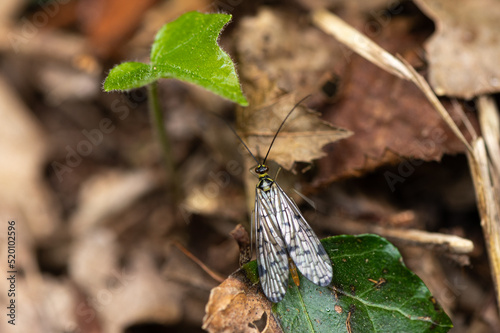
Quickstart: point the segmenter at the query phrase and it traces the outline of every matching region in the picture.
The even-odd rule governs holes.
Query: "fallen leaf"
[[[327,144],[351,136],[351,132],[345,129],[336,127],[320,119],[319,114],[301,105],[297,106],[282,128],[271,147],[272,141],[275,136],[280,125],[297,103],[299,99],[295,94],[289,94],[281,98],[276,102],[264,107],[260,105],[244,109],[240,114],[239,122],[244,133],[248,145],[253,151],[255,156],[265,157],[267,150],[271,148],[268,158],[276,162],[285,169],[290,170],[296,161],[307,162],[309,163],[326,155],[322,148]]]
[[[211,291],[210,298],[206,306],[206,314],[203,320],[203,324],[202,328],[211,333],[228,332],[243,332],[247,333],[268,332],[282,332],[276,320],[271,312],[271,304],[259,290],[260,284],[252,284],[245,275],[244,270],[238,270],[227,279],[220,285]]]
[[[328,157],[319,161],[320,169],[316,185],[327,183],[346,176],[359,176],[382,165],[399,163],[398,173],[389,175],[387,180],[389,185],[399,182],[410,176],[421,161],[439,161],[444,154],[456,154],[464,151],[463,144],[435,111],[415,85],[384,71],[356,55],[351,53],[350,60],[346,65],[350,74],[340,78],[342,88],[338,102],[324,111],[324,119],[351,130],[355,133],[352,137],[341,141],[329,152]],[[392,54],[402,54],[408,57],[420,48],[423,37],[411,34],[412,24],[402,19],[393,18],[388,25],[374,40]],[[442,101],[466,137],[470,137],[462,124],[462,120],[449,102]],[[469,113],[471,123],[477,125],[473,115]]]
[[[457,5],[456,1],[444,0],[417,0],[416,4],[436,23],[436,31],[428,40],[425,45],[429,67],[429,80],[437,95],[445,95],[468,99],[478,95],[500,92],[500,69],[497,62],[500,57],[500,45],[498,41],[498,33],[500,29],[500,8],[497,1],[492,0],[472,1],[465,1]]]

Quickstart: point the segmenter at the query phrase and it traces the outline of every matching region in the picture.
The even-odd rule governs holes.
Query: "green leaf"
[[[157,34],[151,50],[151,64],[132,62],[122,63],[111,70],[104,84],[104,91],[127,90],[143,86],[161,78],[173,78],[196,84],[223,97],[238,103],[244,106],[248,105],[247,99],[243,96],[234,65],[228,54],[223,51],[216,42],[222,29],[231,19],[231,15],[223,14],[204,14],[197,12],[190,12],[183,15],[174,21],[164,25]]]
[[[104,85],[105,91],[122,90],[138,88],[148,84],[158,79],[156,73],[151,65],[137,62],[125,62],[113,68],[106,79]],[[125,83],[127,87],[123,87]]]
[[[333,287],[318,287],[300,275],[300,287],[295,286],[290,276],[288,292],[283,300],[273,306],[273,311],[279,320],[285,332],[347,332],[347,322],[353,332],[447,332],[452,326],[451,320],[436,302],[420,278],[405,267],[397,249],[385,239],[375,235],[362,235],[358,236],[340,236],[323,239],[322,243],[332,259],[333,273]]]

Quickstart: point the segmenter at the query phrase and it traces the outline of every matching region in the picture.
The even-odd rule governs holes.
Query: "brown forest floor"
[[[443,93],[442,101],[463,131],[467,132],[455,110],[459,105],[474,128],[480,132],[474,96],[496,92],[494,82],[479,87],[472,82],[486,71],[479,65],[498,58],[499,46],[477,45],[487,31],[496,31],[498,23],[485,16],[478,17],[440,1],[417,2],[324,0],[272,1],[102,1],[45,1],[41,6],[26,1],[2,0],[0,14],[0,111],[4,116],[0,126],[0,173],[1,263],[4,272],[6,222],[14,219],[18,227],[18,256],[19,326],[11,332],[68,332],[200,332],[211,289],[220,284],[181,250],[185,249],[223,278],[238,269],[239,246],[229,234],[238,223],[249,229],[249,204],[254,185],[246,186],[250,162],[231,131],[212,112],[226,118],[245,137],[257,137],[261,124],[273,132],[279,125],[279,117],[245,118],[245,110],[197,87],[174,80],[163,80],[159,83],[167,130],[173,140],[175,161],[185,196],[177,203],[169,192],[169,175],[165,175],[160,150],[149,120],[145,88],[124,94],[102,92],[102,83],[108,70],[124,60],[147,61],[154,34],[165,23],[190,10],[232,13],[233,19],[223,32],[220,44],[233,57],[252,110],[275,103],[285,110],[308,93],[313,96],[304,103],[332,125],[353,131],[353,136],[322,147],[323,157],[313,161],[310,155],[279,174],[281,184],[290,194],[295,187],[315,203],[316,211],[297,195],[296,199],[319,237],[343,234],[379,233],[397,245],[407,266],[419,275],[454,322],[453,332],[492,332],[500,326],[494,289],[473,186],[464,147],[414,86],[387,73],[357,55],[314,26],[309,16],[310,10],[321,7],[331,10],[391,53],[401,55]],[[473,242],[474,250],[466,254],[406,239],[408,229],[460,236]],[[450,59],[463,57],[466,49],[470,67],[462,69]],[[482,0],[469,13],[489,9],[487,0]],[[5,304],[7,284],[1,283],[0,304]],[[0,332],[10,332],[10,328],[2,318]],[[461,29],[474,35],[452,36]],[[400,236],[388,237],[392,230],[402,231]],[[438,38],[439,48],[429,42]]]

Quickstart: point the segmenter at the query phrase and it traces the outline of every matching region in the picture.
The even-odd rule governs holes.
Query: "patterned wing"
[[[275,200],[275,206],[280,208],[281,216],[276,220],[280,221],[279,226],[285,242],[288,253],[301,273],[312,282],[320,286],[325,286],[329,285],[333,277],[333,273],[330,259],[326,251],[317,237],[302,215],[299,209],[291,198],[290,199],[276,182],[277,194]]]
[[[257,188],[256,195],[255,208],[253,218],[256,240],[258,270],[263,291],[269,300],[276,303],[282,300],[286,293],[288,281],[288,257],[285,243],[277,222],[278,216],[276,206],[274,206],[274,196],[278,195],[278,190],[276,186],[272,186],[271,190],[266,192]]]

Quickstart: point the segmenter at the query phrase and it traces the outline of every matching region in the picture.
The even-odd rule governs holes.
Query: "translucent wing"
[[[275,198],[279,192],[277,186],[273,186],[267,192],[257,188],[253,221],[255,230],[258,270],[263,291],[269,300],[276,303],[282,300],[285,295],[288,282],[288,257],[285,242],[279,226],[277,210],[275,204]]]
[[[326,286],[330,284],[333,274],[331,263],[327,253],[318,238],[315,234],[302,215],[299,209],[293,201],[279,186],[276,182],[273,187],[277,189],[275,199],[275,206],[280,208],[280,217],[276,219],[280,222],[278,225],[285,242],[288,253],[301,273],[312,282],[320,286]]]

